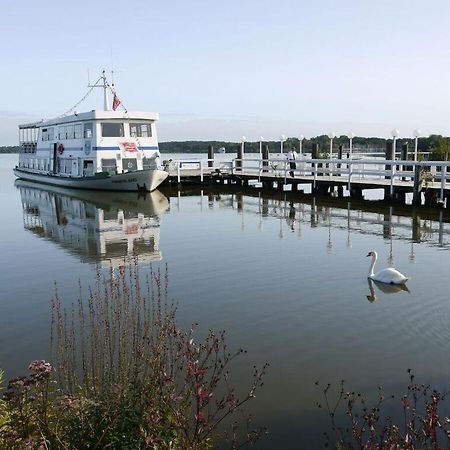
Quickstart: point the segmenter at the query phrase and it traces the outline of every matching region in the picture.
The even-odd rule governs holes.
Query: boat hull
[[[90,177],[66,177],[29,171],[15,167],[14,174],[21,179],[38,182],[51,185],[82,189],[113,191],[152,191],[158,187],[167,177],[168,173],[162,170],[154,169],[142,170],[113,175],[98,175]]]

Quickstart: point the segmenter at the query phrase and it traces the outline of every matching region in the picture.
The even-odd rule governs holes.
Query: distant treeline
[[[0,146],[0,153],[19,153],[19,146]]]
[[[219,149],[224,148],[226,153],[235,154],[240,146],[241,142],[215,141],[174,141],[170,142],[160,142],[159,146],[161,153],[207,153],[209,145],[212,145],[216,153],[220,151]],[[450,138],[439,135],[431,135],[428,137],[419,138],[418,145],[419,152],[431,152],[430,159],[439,160],[450,159]],[[353,147],[355,151],[378,152],[384,152],[386,144],[386,139],[374,137],[355,137],[353,140]],[[311,152],[313,143],[319,144],[319,148],[325,156],[329,149],[330,141],[328,136],[321,135],[310,139],[304,139],[302,143],[303,152],[307,153]],[[349,149],[349,139],[346,135],[334,138],[333,145],[335,152],[339,145],[343,145],[344,153]],[[248,153],[255,153],[259,152],[260,142],[245,142],[245,151]],[[299,149],[299,138],[287,138],[283,145],[286,151],[292,147]],[[403,143],[409,143],[409,152],[414,151],[414,138],[406,139],[397,139],[397,151],[399,151]],[[280,151],[280,141],[264,141],[263,145],[269,145],[269,151],[273,153]],[[0,146],[0,153],[19,153],[19,146]]]
[[[160,142],[159,146],[161,153],[207,153],[209,145],[212,145],[216,154],[220,148],[225,148],[226,153],[235,154],[242,143],[238,142],[213,141],[174,141],[170,142]],[[418,152],[431,152],[436,157],[444,157],[441,155],[450,153],[450,143],[449,138],[438,135],[432,135],[418,139]],[[386,139],[374,137],[355,137],[353,140],[353,148],[356,151],[375,152],[384,152],[386,145]],[[302,143],[302,149],[306,154],[311,152],[313,143],[317,143],[320,150],[324,153],[328,153],[330,142],[328,135],[322,135],[309,139],[304,139]],[[333,148],[336,151],[340,144],[346,152],[349,147],[349,138],[346,136],[338,136],[333,141]],[[298,152],[299,146],[299,138],[287,138],[283,145],[285,151],[294,146]],[[259,152],[260,142],[245,142],[245,151],[249,153],[255,153]],[[402,144],[407,142],[409,145],[409,152],[414,151],[414,138],[408,139],[397,139],[397,152],[401,149]],[[263,145],[269,145],[269,152],[280,152],[280,141],[264,141]]]

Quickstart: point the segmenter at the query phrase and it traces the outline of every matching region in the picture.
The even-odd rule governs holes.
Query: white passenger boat
[[[159,118],[158,113],[116,110],[120,103],[113,87],[107,82],[105,72],[91,87],[102,87],[104,91],[104,109],[81,113],[74,112],[55,119],[20,125],[19,130],[20,148],[19,163],[14,170],[15,175],[23,179],[72,188],[121,191],[151,191],[158,187],[169,175],[160,167],[160,158],[155,123]],[[111,92],[114,96],[113,107],[109,108],[109,96]]]

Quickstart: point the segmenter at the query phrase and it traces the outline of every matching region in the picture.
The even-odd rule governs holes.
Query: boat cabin
[[[158,113],[144,112],[133,112],[93,110],[85,113],[76,113],[55,119],[20,125],[19,130],[20,151],[19,168],[25,168],[37,173],[56,174],[69,177],[84,177],[102,173],[117,174],[140,170],[157,168],[159,164],[159,151],[155,123],[159,117]]]

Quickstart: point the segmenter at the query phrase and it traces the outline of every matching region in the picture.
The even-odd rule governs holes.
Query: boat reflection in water
[[[36,183],[20,180],[14,183],[20,191],[23,210],[24,228],[43,238],[56,243],[78,257],[84,262],[94,262],[113,267],[123,266],[124,259],[138,253],[140,262],[149,262],[161,260],[162,256],[159,248],[160,230],[160,216],[168,209],[169,200],[158,190],[144,194],[73,190],[66,188],[46,186]]]

